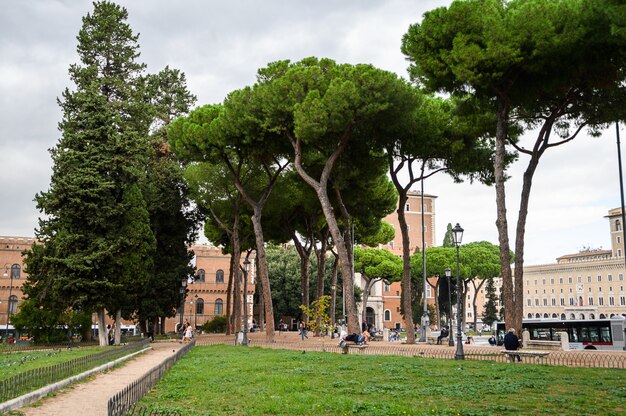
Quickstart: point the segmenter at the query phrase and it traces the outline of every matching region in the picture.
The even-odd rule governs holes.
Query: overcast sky
[[[117,2],[128,9],[130,24],[135,33],[140,33],[141,60],[148,65],[148,72],[155,73],[167,65],[186,73],[189,88],[198,98],[198,105],[221,102],[229,91],[254,83],[256,70],[270,62],[283,59],[298,60],[307,56],[328,57],[342,63],[370,63],[406,78],[408,65],[400,50],[401,39],[410,24],[420,21],[424,12],[450,3],[442,0],[420,1],[392,0],[294,1],[205,1],[130,0]],[[91,0],[0,0],[0,236],[33,236],[39,214],[33,201],[35,194],[48,188],[51,171],[51,160],[48,151],[61,137],[57,127],[61,114],[57,100],[64,88],[71,87],[67,71],[70,64],[78,62],[76,52],[76,36],[82,24],[81,17],[92,10]],[[526,235],[525,264],[551,263],[560,255],[576,252],[585,247],[610,249],[608,221],[604,217],[609,209],[620,206],[615,127],[611,127],[601,138],[580,137],[565,146],[549,150],[541,160],[533,185]],[[495,189],[478,184],[456,184],[442,175],[425,181],[425,192],[436,195],[436,243],[441,245],[447,224],[459,222],[465,230],[464,242],[486,240],[497,244]],[[507,185],[509,225],[512,232],[517,221],[521,176],[528,159],[523,156],[509,171],[511,179]]]

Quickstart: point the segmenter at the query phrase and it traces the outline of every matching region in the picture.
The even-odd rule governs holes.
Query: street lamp
[[[181,280],[180,294],[181,296],[181,304],[180,323],[180,327],[181,329],[183,325],[184,313],[184,300],[186,289],[187,283],[187,279],[186,277]]]
[[[455,356],[456,361],[465,359],[464,355],[462,339],[462,330],[461,326],[462,318],[462,303],[461,305],[463,289],[460,277],[459,264],[459,250],[463,235],[464,229],[457,223],[452,230],[454,242],[456,247],[456,261],[457,295],[457,348]]]
[[[244,315],[243,330],[242,345],[247,346],[248,344],[248,339],[247,335],[248,327],[248,316],[247,293],[248,271],[250,262],[246,256],[243,263],[244,267],[243,266],[244,278],[244,299],[243,297]]]
[[[7,317],[5,333],[6,338],[8,339],[8,335],[9,323],[11,313],[12,305],[11,298],[12,300],[12,294],[13,280],[14,278],[19,279],[20,273],[21,268],[19,264],[11,264],[10,284],[10,288],[8,300],[7,313]],[[5,265],[4,272],[4,278],[8,277],[8,265]]]
[[[452,315],[451,292],[451,270],[448,266],[445,270],[445,275],[447,279],[448,289],[449,312],[448,317],[448,325],[449,329],[448,334],[449,342],[449,346],[454,346],[454,339],[452,331],[453,331],[452,320]]]

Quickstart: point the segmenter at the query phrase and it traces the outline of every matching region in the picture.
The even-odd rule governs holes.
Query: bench
[[[372,334],[370,338],[371,341],[382,341],[383,339],[383,334],[379,333],[374,333],[376,334]]]
[[[343,343],[341,347],[342,351],[342,354],[347,354],[349,353],[349,349],[353,348],[359,350],[359,353],[360,352],[368,347],[366,344],[360,344],[350,341],[343,341]]]
[[[515,356],[522,357],[529,357],[534,358],[537,363],[543,363],[543,359],[551,353],[549,351],[533,350],[502,350],[501,353],[507,355],[508,360],[511,362],[515,362]]]
[[[427,344],[429,345],[433,345],[437,344],[437,340],[438,336],[429,336],[431,337],[427,337]],[[443,344],[447,345],[448,343],[448,336],[441,338],[441,344]]]

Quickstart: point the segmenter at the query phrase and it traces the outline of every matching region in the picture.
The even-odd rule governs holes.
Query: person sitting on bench
[[[449,333],[448,332],[447,327],[443,327],[441,331],[439,337],[438,335],[436,344],[439,345],[441,344],[442,339],[448,337]]]
[[[505,350],[510,351],[514,351],[520,348],[520,344],[519,339],[516,335],[514,328],[510,328],[504,338],[504,344]],[[518,360],[516,361],[521,362],[521,357],[518,355],[512,354],[511,357],[513,361]]]

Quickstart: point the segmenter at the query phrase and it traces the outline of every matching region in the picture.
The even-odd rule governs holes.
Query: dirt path
[[[48,416],[69,415],[77,416],[84,415],[96,416],[107,415],[107,406],[109,398],[170,356],[183,346],[177,342],[159,342],[150,344],[152,349],[135,357],[117,368],[95,376],[91,380],[74,385],[57,393],[54,397],[48,397],[30,406],[19,409],[24,415]]]

